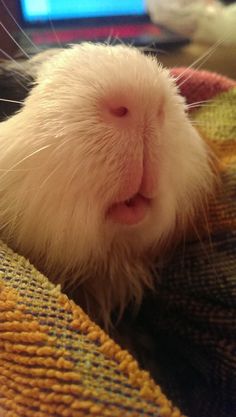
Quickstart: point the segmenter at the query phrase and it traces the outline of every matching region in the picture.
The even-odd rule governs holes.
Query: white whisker
[[[30,57],[26,52],[14,38],[8,30],[3,24],[1,21],[0,24],[4,31],[5,31],[15,44],[22,52],[29,60]]]
[[[15,169],[18,166],[23,162],[42,151],[48,148],[53,145],[50,144],[48,145],[46,145],[40,148],[35,151],[34,151],[13,165],[8,169],[5,172],[1,177],[2,178],[8,173]]]
[[[14,67],[13,70],[15,75],[20,77],[21,78],[26,82],[30,84],[31,82],[33,85],[34,81],[30,74],[28,78],[27,75],[23,74],[21,69],[18,69]],[[9,66],[9,70],[13,69],[11,68],[13,67]]]
[[[110,45],[112,45],[112,37],[113,36],[109,35],[104,42],[105,44],[109,46]]]
[[[184,75],[188,70],[193,68],[197,69],[201,68],[201,67],[215,52],[218,47],[225,42],[225,39],[221,39],[216,42],[204,53],[198,58],[190,65],[184,69],[184,70],[176,79],[176,81],[178,81],[182,79]],[[190,77],[191,79],[192,74],[191,74],[179,84],[178,85],[180,88]],[[197,66],[195,65],[199,63],[199,65]]]
[[[214,107],[213,105],[211,106],[212,105],[201,103],[203,104],[196,104],[187,106],[187,109],[190,110],[201,107],[201,108],[205,107],[209,108],[210,107]]]
[[[0,231],[1,231],[5,230],[3,229],[9,226],[10,225],[11,225],[12,220],[10,217],[10,219],[5,222],[6,223],[1,223],[0,227]]]
[[[26,169],[8,169],[0,168],[0,172],[27,172],[30,170]],[[39,168],[33,168],[32,170],[36,169],[35,170]]]
[[[25,71],[25,69],[24,65],[20,62],[16,60],[5,51],[1,48],[0,47],[0,52],[9,60],[22,70]],[[26,75],[21,72],[19,73],[21,76],[21,77],[26,79],[26,80],[30,81],[30,79],[25,76]]]
[[[49,17],[49,20],[50,26],[54,35],[56,41],[59,46],[62,47],[62,45],[56,31],[52,21]]]
[[[12,100],[3,98],[0,98],[0,101],[5,102],[13,103],[18,104],[23,104],[23,101]]]
[[[16,65],[22,68],[23,68],[23,66],[15,60],[8,54],[2,49],[0,47],[0,51],[2,54]],[[13,75],[13,77],[17,82],[22,87],[27,91],[29,90],[20,80],[20,79]],[[26,80],[26,81],[30,81],[24,74],[20,73],[20,76]],[[17,71],[14,71],[15,74],[17,74]]]
[[[0,51],[4,56],[15,64],[21,67],[22,69],[23,67],[23,65],[18,62],[6,52],[1,48],[0,47]]]
[[[21,32],[29,42],[36,50],[40,51],[40,50],[34,43],[23,29],[19,24],[9,9],[4,0],[0,0],[3,6],[7,12],[14,22]]]
[[[189,108],[197,106],[202,106],[206,105],[208,106],[212,104],[213,103],[212,100],[202,100],[204,101],[199,101],[188,104],[187,103],[187,108]]]
[[[62,142],[61,141],[58,145],[54,150],[53,153],[57,153],[59,149],[60,150],[66,143],[77,140],[73,138],[72,140],[72,138],[68,138],[66,139]],[[59,137],[60,133],[64,132],[63,131],[63,127],[61,130],[60,128],[59,134],[56,136]]]
[[[50,173],[43,181],[40,185],[39,188],[43,188],[47,182],[53,175],[56,171],[57,172],[60,167],[59,163]]]

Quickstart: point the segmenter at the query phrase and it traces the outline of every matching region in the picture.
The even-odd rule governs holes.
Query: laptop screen
[[[56,20],[61,20],[81,18],[92,18],[114,16],[142,15],[146,13],[145,0],[118,0],[114,1],[108,0],[69,0],[21,0],[21,5],[23,18],[26,23],[45,22],[49,20],[55,21]]]

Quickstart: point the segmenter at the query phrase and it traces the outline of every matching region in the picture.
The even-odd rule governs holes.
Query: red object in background
[[[86,40],[103,39],[111,37],[114,38],[130,38],[145,35],[143,34],[155,35],[157,36],[161,34],[161,30],[157,27],[150,24],[138,24],[132,25],[128,25],[112,26],[106,26],[86,28],[70,29],[56,29],[56,35],[60,42],[64,43],[71,42],[75,41],[79,39]],[[55,40],[55,36],[52,32],[47,30],[35,33],[31,35],[32,39],[36,44],[53,43]]]

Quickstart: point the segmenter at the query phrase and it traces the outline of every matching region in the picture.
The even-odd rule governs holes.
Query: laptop
[[[85,41],[118,43],[123,42],[134,46],[162,50],[179,47],[184,45],[189,42],[189,39],[175,33],[160,25],[153,24],[148,13],[145,0],[43,0],[18,0],[19,10],[22,27],[33,42],[38,48],[43,49],[51,47],[65,46],[72,43],[77,43]],[[28,53],[35,53],[35,49],[21,32],[18,37],[18,41]]]

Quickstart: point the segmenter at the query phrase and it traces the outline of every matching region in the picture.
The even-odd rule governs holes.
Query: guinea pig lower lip
[[[146,216],[150,207],[151,200],[145,197],[138,193],[134,196],[122,202],[112,204],[107,211],[106,215],[108,219],[115,223],[126,225],[134,225],[140,223]]]

